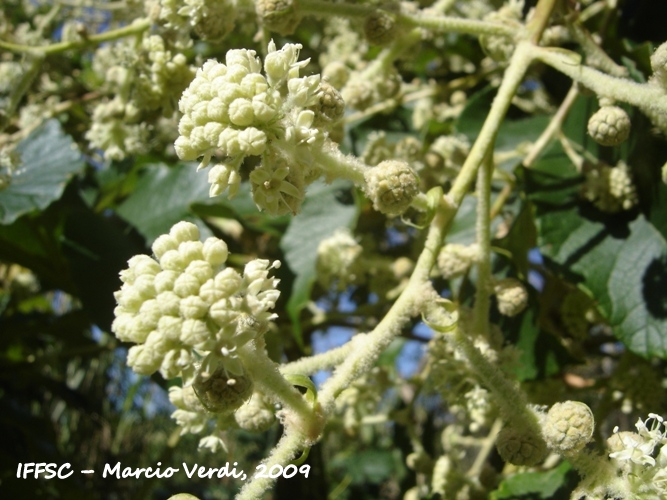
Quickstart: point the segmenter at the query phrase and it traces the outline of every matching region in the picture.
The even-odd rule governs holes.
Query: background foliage
[[[281,435],[278,425],[259,435],[230,430],[228,455],[197,453],[197,439],[178,436],[161,377],[137,378],[123,364],[127,348],[109,333],[120,271],[132,255],[149,252],[151,241],[182,219],[196,223],[203,235],[218,235],[229,243],[233,263],[241,264],[254,257],[281,260],[281,313],[268,348],[275,360],[293,360],[358,331],[367,331],[392,303],[378,291],[398,286],[380,264],[417,256],[423,234],[403,219],[388,219],[374,212],[368,201],[345,182],[313,185],[298,217],[273,217],[257,211],[246,184],[235,199],[209,198],[207,178],[163,147],[119,161],[104,162],[83,138],[89,123],[82,98],[94,85],[89,53],[72,51],[44,59],[42,70],[57,85],[47,93],[36,84],[21,105],[40,103],[51,94],[71,103],[69,109],[44,120],[17,143],[23,164],[0,195],[0,416],[4,433],[0,456],[0,490],[6,497],[91,498],[163,498],[182,490],[207,498],[230,498],[240,485],[228,479],[187,481],[182,473],[169,480],[113,480],[76,474],[66,481],[15,480],[19,462],[70,462],[74,470],[103,468],[106,463],[133,467],[186,462],[216,467],[228,460],[249,471]],[[667,160],[666,142],[642,115],[634,111],[632,139],[623,148],[600,148],[586,135],[586,121],[596,106],[593,96],[581,96],[574,105],[563,129],[572,143],[612,164],[621,159],[631,165],[638,182],[639,206],[628,212],[606,215],[578,196],[583,179],[561,146],[554,143],[530,169],[512,157],[501,165],[515,187],[494,222],[494,274],[524,277],[532,284],[529,308],[517,318],[497,318],[506,340],[521,350],[515,372],[536,404],[548,404],[567,398],[583,400],[595,408],[599,441],[616,425],[626,428],[647,411],[665,414],[664,380],[667,349],[667,191],[657,167]],[[399,498],[417,482],[417,473],[405,465],[416,438],[433,457],[439,454],[438,432],[454,419],[451,406],[442,400],[424,371],[423,349],[428,342],[423,326],[415,321],[380,359],[381,375],[386,378],[369,414],[387,415],[386,421],[346,431],[342,418],[332,421],[322,442],[310,450],[311,477],[278,482],[272,498]],[[412,136],[427,144],[440,134],[455,132],[474,140],[496,92],[489,78],[471,78],[464,110],[457,118],[412,127],[410,102],[396,107],[387,114],[363,118],[347,125],[343,148],[360,155],[372,132],[385,131],[388,143]],[[650,49],[667,38],[660,2],[619,1],[619,9],[608,20],[604,48],[639,80],[647,75]],[[324,289],[316,280],[316,255],[318,243],[342,227],[351,228],[378,265],[373,279],[341,291]],[[397,62],[404,80],[442,81],[471,76],[444,67],[458,57],[478,67],[485,54],[468,36],[448,35],[446,49],[433,40],[423,41],[414,56]],[[521,472],[501,480],[502,461],[493,453],[489,460],[491,498],[567,498],[577,480],[566,461],[552,470]],[[511,152],[527,141],[536,141],[551,115],[513,107],[497,138],[497,150]],[[523,88],[530,100],[530,84],[539,85],[553,104],[562,101],[570,84],[550,69],[536,68]],[[300,41],[315,73],[324,23],[310,18],[292,35],[279,41]],[[190,55],[223,58],[229,47],[255,47],[251,33],[235,32],[219,44],[197,41]],[[459,212],[446,241],[468,243],[474,242],[475,199],[469,196]],[[4,15],[10,26],[33,22],[35,14],[49,12],[49,3],[6,1]],[[437,289],[469,304],[474,291],[474,275],[451,283],[434,277]],[[585,310],[565,313],[562,305],[573,298]],[[21,54],[0,53],[1,60],[23,62]],[[3,135],[21,134],[15,122],[9,123]],[[74,81],[58,88],[63,75],[75,75]],[[494,198],[506,183],[495,181]],[[59,26],[55,23],[50,36],[57,39]]]

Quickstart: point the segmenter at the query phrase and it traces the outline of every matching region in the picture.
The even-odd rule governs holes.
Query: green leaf
[[[43,210],[53,202],[61,197],[65,187],[74,174],[81,172],[86,167],[79,151],[70,137],[63,132],[58,120],[49,120],[34,131],[16,147],[21,156],[22,163],[19,169],[13,173],[10,185],[0,193],[0,224],[10,224],[22,215],[30,212]]]
[[[643,356],[667,357],[667,240],[641,213],[631,220],[632,214],[604,214],[595,209],[590,203],[580,200],[577,195],[580,178],[561,149],[557,146],[544,159],[537,162],[532,169],[524,171],[526,191],[537,208],[538,245],[548,264],[567,274],[579,279],[597,301],[599,309],[609,322],[614,334],[632,351]]]
[[[343,192],[350,189],[350,185],[342,181],[337,181],[327,185],[320,182],[312,185],[309,189],[300,214],[293,218],[282,239],[280,245],[285,255],[286,262],[296,277],[287,306],[287,311],[293,323],[293,335],[299,345],[303,347],[303,342],[299,319],[299,314],[310,298],[310,292],[316,277],[317,248],[322,240],[332,235],[336,229],[352,226],[359,213],[356,205],[343,203],[340,199]]]
[[[62,238],[62,244],[64,252],[69,261],[69,266],[72,278],[78,289],[78,296],[89,316],[100,328],[109,331],[114,316],[113,311],[116,304],[113,293],[121,288],[119,272],[127,267],[127,261],[134,255],[145,252],[141,241],[133,241],[125,229],[125,224],[116,218],[108,218],[95,213],[82,203],[79,207],[73,209],[67,220]],[[135,235],[135,240],[141,240]]]
[[[509,232],[504,238],[494,243],[495,246],[502,248],[508,251],[511,255],[512,262],[519,272],[520,276],[525,279],[528,275],[529,265],[528,253],[536,244],[536,230],[535,228],[533,208],[529,203],[525,203],[519,214],[515,219]]]
[[[569,498],[569,483],[572,482],[574,475],[571,465],[567,462],[562,462],[559,466],[554,469],[544,472],[531,472],[516,474],[504,480],[496,491],[492,492],[490,497],[492,500],[519,499],[532,500],[547,499],[551,500],[556,499],[565,499]]]
[[[145,237],[147,242],[151,243],[160,235],[168,232],[171,227],[176,223],[183,220],[188,220],[196,223],[199,219],[195,217],[190,209],[190,205],[196,202],[205,203],[210,202],[207,175],[201,172],[197,173],[195,168],[189,164],[180,164],[170,168],[164,165],[150,165],[148,170],[139,181],[133,193],[118,207],[117,212],[121,217],[131,224]]]
[[[514,318],[501,318],[501,329],[510,333],[511,339],[521,353],[519,361],[512,371],[519,381],[523,381],[548,378],[560,372],[560,366],[572,361],[567,355],[563,347],[550,335],[540,328],[535,309],[531,307],[518,317]]]
[[[511,151],[524,142],[534,142],[551,120],[549,116],[536,116],[514,120],[505,119],[497,132],[495,143],[496,151]],[[489,112],[497,89],[491,87],[487,87],[474,95],[470,98],[456,123],[457,132],[466,135],[472,143],[476,139]],[[511,160],[501,167],[512,169],[516,162]]]

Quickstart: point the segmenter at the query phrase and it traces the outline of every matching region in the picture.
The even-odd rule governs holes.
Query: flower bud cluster
[[[254,199],[258,206],[274,215],[298,212],[305,193],[305,187],[319,177],[321,171],[314,161],[311,148],[321,148],[327,134],[327,128],[342,116],[343,104],[337,91],[317,75],[300,77],[299,72],[309,61],[298,61],[301,44],[287,44],[279,51],[271,41],[263,66],[252,50],[241,49],[228,51],[225,64],[210,59],[198,70],[195,78],[183,94],[178,106],[183,115],[179,124],[179,136],[175,143],[176,152],[181,159],[190,161],[202,158],[199,169],[207,167],[215,155],[223,160],[209,170],[210,196],[216,196],[228,189],[231,197],[236,193],[241,181],[239,169],[244,159],[249,156],[261,156],[261,165],[250,176]]]
[[[402,80],[396,69],[392,67],[384,71],[371,74],[370,76],[361,71],[351,73],[342,91],[342,97],[347,105],[353,109],[364,110],[376,103],[396,96],[401,89]]]
[[[496,61],[502,62],[506,61],[510,58],[515,47],[515,42],[511,38],[494,35],[482,35],[479,40],[483,49],[489,57]],[[513,28],[518,32],[520,31],[524,0],[509,0],[503,7],[485,16],[484,20],[488,22],[496,22],[504,24]]]
[[[255,9],[261,23],[269,30],[282,35],[289,35],[293,33],[302,19],[298,12],[298,4],[297,0],[255,0]]]
[[[337,289],[341,291],[351,284],[358,284],[364,279],[364,268],[362,260],[363,248],[354,238],[348,228],[337,230],[333,235],[321,241],[318,247],[316,268],[318,280],[322,287],[326,289],[335,284]]]
[[[475,244],[466,246],[460,244],[452,243],[444,246],[439,253],[437,261],[437,268],[441,275],[446,279],[452,279],[461,276],[467,272],[472,265],[476,261],[479,254],[479,246]]]
[[[394,143],[387,142],[386,132],[382,131],[369,132],[366,145],[362,153],[361,158],[367,165],[375,166],[384,161],[392,159],[405,161],[412,165],[418,170],[423,166],[423,156],[422,152],[423,146],[420,140],[412,136],[407,136]]]
[[[194,75],[194,71],[183,54],[168,49],[165,40],[157,35],[147,35],[142,39],[141,50],[137,51],[134,43],[128,40],[121,41],[116,44],[102,47],[96,52],[93,65],[96,72],[103,83],[103,88],[115,94],[112,99],[99,103],[93,111],[91,127],[85,135],[92,147],[104,150],[105,158],[118,161],[129,155],[140,153],[146,150],[149,128],[147,122],[158,110],[164,118],[173,116],[179,96]]]
[[[663,417],[654,413],[649,413],[647,420],[638,419],[635,425],[637,432],[618,432],[618,426],[614,430],[614,434],[606,441],[612,463],[616,468],[616,475],[623,484],[625,491],[632,492],[634,498],[667,498],[667,428]]]
[[[157,0],[157,8],[153,9],[152,16],[155,20],[161,22],[166,27],[177,31],[184,40],[189,39],[189,33],[192,29],[201,39],[216,43],[222,41],[233,29],[239,12],[237,0],[185,0],[181,2],[174,0]]]
[[[500,313],[506,316],[515,316],[522,312],[526,307],[528,303],[528,294],[526,289],[521,282],[513,278],[506,278],[497,282],[494,287],[494,292],[496,296],[498,305],[498,309]]]
[[[376,210],[387,215],[394,216],[399,215],[407,209],[419,192],[419,178],[412,168],[405,162],[397,160],[386,160],[376,166],[365,171],[365,177],[366,183],[365,192]]]
[[[349,387],[342,391],[336,401],[336,411],[343,414],[343,425],[348,435],[354,436],[358,434],[364,417],[375,415],[379,412],[379,406],[382,400],[382,396],[393,384],[386,369],[382,367],[375,367],[368,373],[356,381]]]
[[[275,315],[271,311],[280,293],[275,287],[279,281],[268,276],[269,269],[279,267],[279,263],[256,259],[247,264],[242,275],[232,268],[224,267],[228,253],[226,243],[212,236],[203,243],[199,241],[199,231],[193,223],[181,222],[173,226],[169,233],[158,238],[152,247],[157,260],[144,255],[135,256],[128,262],[129,268],[121,272],[122,288],[114,294],[118,304],[114,311],[116,317],[112,325],[112,330],[120,340],[135,343],[128,353],[128,365],[138,374],[149,375],[158,370],[166,379],[183,376],[185,386],[191,384],[197,376],[207,378],[222,366],[224,375],[244,376],[243,364],[233,354],[236,349],[265,333]],[[201,358],[205,358],[200,367],[197,362]]]
[[[626,112],[620,106],[603,106],[589,119],[587,128],[590,136],[598,143],[605,146],[615,146],[622,143],[629,137],[631,126],[630,118]]]
[[[614,213],[633,208],[638,202],[637,193],[628,165],[621,160],[614,168],[604,164],[588,167],[585,171],[585,180],[581,190],[584,198],[592,202],[599,209],[605,212]]]

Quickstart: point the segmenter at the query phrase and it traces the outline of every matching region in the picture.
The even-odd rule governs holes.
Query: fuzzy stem
[[[135,20],[132,24],[118,29],[90,36],[80,40],[63,42],[42,46],[29,46],[0,41],[0,48],[19,53],[26,53],[45,56],[64,52],[68,50],[77,49],[84,47],[97,45],[101,43],[114,40],[128,36],[138,34],[143,32],[150,28],[152,23],[149,18]]]
[[[533,145],[530,151],[523,161],[523,166],[529,168],[560,130],[571,108],[579,95],[578,85],[574,83],[553,117],[538,139]]]
[[[497,94],[480,132],[461,170],[448,194],[450,202],[457,206],[462,202],[477,174],[478,169],[487,153],[491,149],[496,134],[522,81],[526,71],[532,60],[531,51],[535,50],[534,45],[528,42],[520,42],[517,47],[506,70]]]
[[[456,343],[456,347],[461,349],[469,361],[470,365],[483,383],[495,396],[495,401],[500,410],[501,416],[506,422],[510,422],[518,428],[523,428],[533,433],[537,436],[541,436],[541,429],[536,416],[528,407],[525,395],[506,375],[503,371],[489,361],[474,345],[472,341],[461,328],[457,328],[453,339]]]
[[[490,211],[491,180],[494,168],[492,155],[490,150],[485,158],[484,164],[479,170],[477,182],[477,208],[476,231],[476,240],[479,250],[477,265],[477,280],[474,307],[474,330],[488,337],[491,281],[491,233],[490,228],[491,224]]]
[[[300,374],[307,375],[315,373],[320,370],[324,370],[335,366],[343,362],[349,356],[351,352],[363,342],[364,334],[358,334],[345,344],[339,347],[317,355],[302,358],[290,363],[280,366],[280,372],[284,375],[291,375]]]
[[[285,465],[296,457],[303,445],[302,436],[297,432],[291,432],[288,428],[268,457],[264,459],[261,463],[267,465],[267,469],[276,464]],[[264,492],[268,491],[275,482],[276,478],[253,476],[251,480],[247,483],[243,487],[236,497],[236,500],[255,500],[263,497]]]
[[[631,104],[640,108],[652,110],[667,115],[667,95],[661,87],[648,84],[642,84],[605,74],[595,69],[582,65],[580,56],[576,53],[560,49],[552,49],[535,47],[533,55],[537,59],[552,67],[587,87],[601,97],[606,97]]]
[[[396,22],[407,26],[423,28],[438,32],[455,32],[476,35],[487,35],[512,36],[516,33],[514,28],[498,23],[488,22],[448,16],[431,16],[423,14],[414,15],[405,13],[398,13]],[[376,7],[343,2],[339,3],[319,0],[300,0],[298,10],[300,14],[322,17],[328,15],[348,17],[364,17],[376,11]]]
[[[516,29],[512,27],[499,23],[467,19],[457,17],[443,16],[430,16],[422,14],[413,15],[407,14],[401,14],[398,18],[403,24],[415,27],[419,27],[437,32],[453,32],[474,35],[491,35],[511,37],[515,34]]]
[[[497,436],[502,427],[503,423],[502,420],[497,418],[494,422],[486,438],[482,441],[482,445],[476,457],[472,466],[466,474],[467,477],[472,478],[477,478],[479,477],[488,458],[496,442]]]
[[[538,43],[547,24],[553,10],[556,4],[557,0],[539,0],[535,8],[532,19],[527,23],[526,30],[527,38],[534,44]]]
[[[327,178],[341,178],[350,180],[359,187],[365,188],[366,184],[365,173],[370,167],[354,156],[342,154],[337,147],[325,147],[325,148],[313,150],[313,158],[317,164],[321,167]],[[428,206],[426,195],[420,192],[412,202],[412,206],[416,209],[424,212]]]
[[[429,229],[424,248],[418,259],[407,286],[391,308],[375,329],[367,335],[363,346],[352,351],[350,355],[337,369],[332,377],[326,381],[318,395],[318,400],[321,404],[325,415],[331,414],[334,409],[334,403],[337,395],[359,377],[370,370],[382,352],[400,332],[412,314],[416,314],[422,309],[423,303],[424,287],[428,280],[431,269],[435,261],[444,236],[445,229],[453,217],[454,211],[443,203],[437,211]]]
[[[245,346],[239,350],[239,356],[243,361],[244,366],[254,382],[262,392],[269,396],[273,396],[284,406],[297,413],[302,420],[309,423],[313,420],[313,410],[308,404],[299,391],[281,375],[278,369],[278,365],[269,358],[264,350],[251,343]]]

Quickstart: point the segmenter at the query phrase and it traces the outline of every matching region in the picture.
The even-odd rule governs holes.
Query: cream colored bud
[[[375,209],[387,215],[399,215],[407,209],[419,192],[419,180],[416,173],[404,162],[396,160],[386,160],[365,172],[365,179],[367,184],[365,190],[366,194],[372,201]]]
[[[566,401],[552,406],[547,414],[543,427],[543,434],[548,445],[556,451],[562,453],[566,453],[579,450],[585,446],[591,438],[594,430],[594,419],[591,409],[583,403],[572,401]]]

